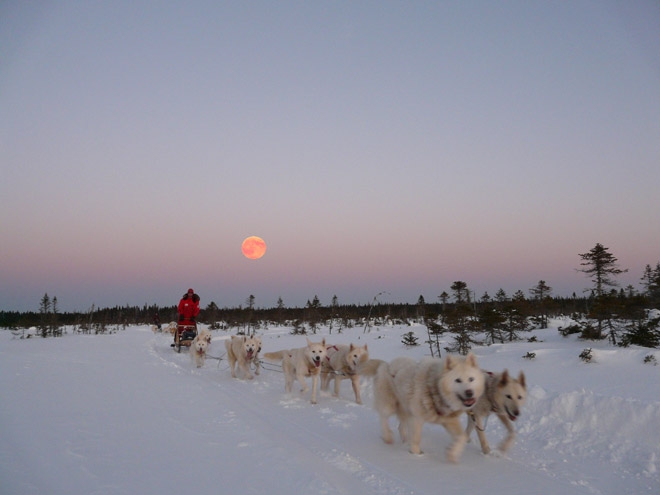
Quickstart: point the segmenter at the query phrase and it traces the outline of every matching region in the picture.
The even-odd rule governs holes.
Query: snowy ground
[[[349,381],[343,381],[339,399],[324,392],[315,406],[297,392],[285,394],[282,374],[265,370],[254,381],[232,380],[225,361],[208,360],[204,368],[194,369],[186,352],[174,353],[167,335],[153,334],[149,327],[132,327],[113,335],[89,336],[67,334],[61,338],[18,340],[8,331],[0,331],[0,494],[196,494],[462,494],[660,494],[660,367],[642,363],[650,353],[660,362],[660,351],[640,348],[625,349],[560,336],[555,328],[534,332],[539,341],[475,348],[481,367],[491,370],[525,371],[529,388],[528,402],[518,423],[518,439],[508,455],[482,455],[475,436],[457,465],[446,463],[444,452],[450,437],[440,426],[426,425],[422,439],[423,456],[411,455],[402,443],[387,446],[380,438],[379,420],[370,405],[373,397],[370,381],[362,380],[364,406],[355,404]],[[376,327],[365,335],[361,327],[330,335],[326,328],[311,340],[325,336],[329,343],[368,343],[371,357],[389,360],[402,354],[418,358],[428,354],[427,346],[404,348],[400,339],[411,327]],[[305,345],[304,337],[289,335],[290,329],[275,327],[263,332],[264,352]],[[491,417],[486,433],[494,447],[503,436],[505,430]],[[215,332],[211,355],[222,356],[227,333]],[[586,364],[577,357],[587,347],[593,348],[594,362]],[[425,326],[411,328],[424,340]],[[534,361],[521,358],[527,352],[537,353]]]

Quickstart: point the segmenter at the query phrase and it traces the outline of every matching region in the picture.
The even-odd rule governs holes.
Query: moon
[[[255,236],[250,236],[245,239],[242,244],[241,249],[243,253],[247,258],[252,259],[259,259],[265,254],[266,250],[266,244],[264,240],[259,237]]]

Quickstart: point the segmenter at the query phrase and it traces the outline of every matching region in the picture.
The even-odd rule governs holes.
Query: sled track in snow
[[[425,493],[389,473],[360,456],[350,452],[327,436],[296,423],[281,415],[277,416],[277,411],[272,403],[265,404],[259,395],[255,395],[245,390],[244,382],[221,377],[221,382],[209,380],[209,375],[186,366],[191,366],[186,355],[169,353],[167,348],[163,353],[154,342],[149,351],[161,360],[167,366],[191,374],[191,379],[206,379],[209,389],[232,407],[251,429],[256,430],[276,443],[287,446],[293,443],[298,456],[318,459],[319,472],[309,473],[308,485],[302,488],[311,489],[320,494],[350,494],[359,493],[379,495],[425,495]],[[310,409],[318,406],[309,405],[311,414],[319,411]],[[290,450],[290,446],[283,449]]]

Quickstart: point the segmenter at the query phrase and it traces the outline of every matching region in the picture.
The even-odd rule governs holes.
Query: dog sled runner
[[[197,334],[197,328],[195,322],[181,322],[177,324],[175,336],[175,341],[173,346],[177,352],[181,353],[181,347],[190,347],[192,342]]]

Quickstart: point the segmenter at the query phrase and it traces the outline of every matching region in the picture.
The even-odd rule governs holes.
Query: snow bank
[[[586,458],[604,465],[614,465],[624,473],[650,477],[657,473],[656,457],[660,443],[660,402],[655,401],[647,402],[613,396],[605,396],[583,389],[565,393],[550,394],[538,386],[533,386],[530,391],[526,410],[527,420],[519,430],[519,435],[526,437],[526,441],[536,444],[543,450],[576,462]]]

